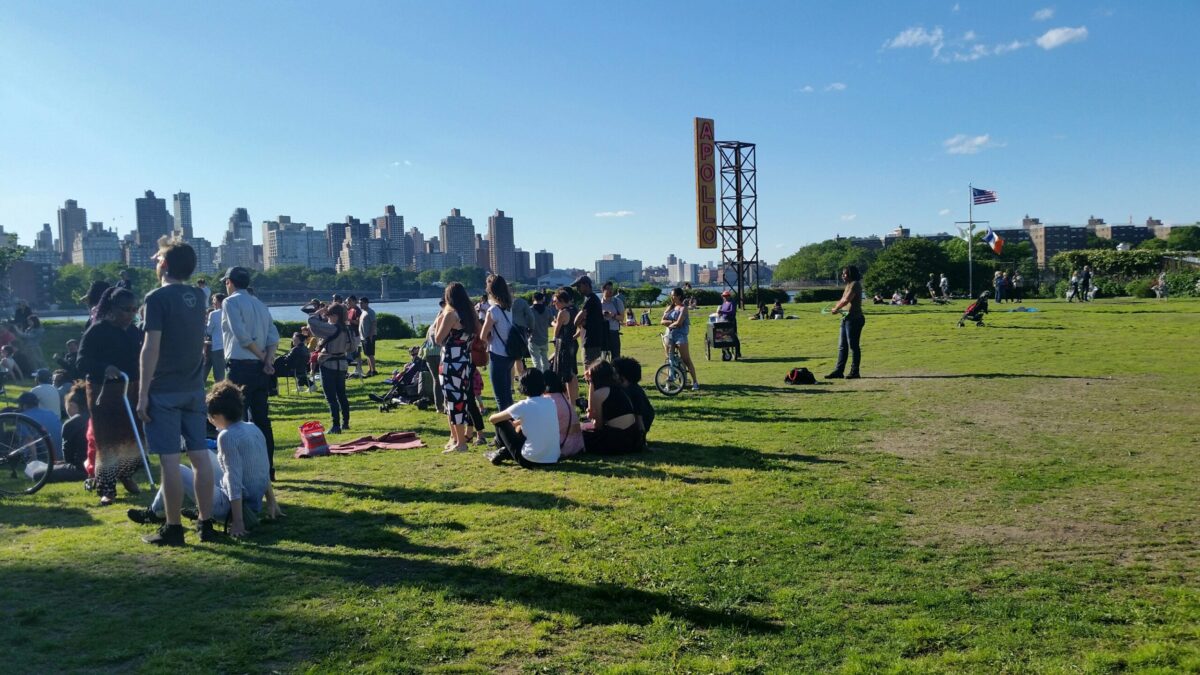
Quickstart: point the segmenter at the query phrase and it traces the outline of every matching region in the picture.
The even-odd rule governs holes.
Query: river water
[[[393,314],[400,317],[403,321],[418,326],[422,324],[431,324],[439,312],[439,298],[423,298],[410,300],[403,302],[372,302],[371,306],[377,313],[386,314]],[[307,320],[307,315],[300,311],[301,304],[292,305],[274,306],[269,307],[272,318],[279,321],[296,322]],[[87,313],[48,317],[52,321],[86,321]]]

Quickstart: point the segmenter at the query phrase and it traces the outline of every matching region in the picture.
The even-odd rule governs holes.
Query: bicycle
[[[0,413],[0,496],[14,496],[34,494],[48,481],[54,465],[53,452],[53,441],[45,428],[34,420],[18,413]]]
[[[669,332],[665,332],[662,337],[664,346],[667,350],[667,360],[657,371],[655,375],[655,385],[659,392],[666,396],[674,396],[678,394],[689,386],[689,377],[688,372],[681,359],[677,347],[669,343]]]

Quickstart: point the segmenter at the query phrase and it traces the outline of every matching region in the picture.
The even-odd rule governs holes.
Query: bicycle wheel
[[[11,495],[32,494],[41,488],[48,480],[53,467],[52,440],[45,428],[30,418],[16,413],[0,413],[0,495]]]
[[[665,396],[674,396],[680,393],[686,385],[686,375],[682,369],[669,363],[661,366],[657,371],[655,375],[655,384],[657,389]]]
[[[706,336],[705,343],[705,348],[706,360],[711,360],[712,344],[710,340]]]

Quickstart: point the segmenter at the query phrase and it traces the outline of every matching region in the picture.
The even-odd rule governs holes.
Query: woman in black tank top
[[[860,341],[862,330],[865,324],[865,317],[862,310],[862,296],[861,275],[856,266],[851,265],[842,269],[842,278],[846,285],[842,299],[830,310],[835,314],[841,313],[843,307],[847,310],[842,322],[839,337],[838,359],[834,370],[827,375],[825,379],[855,379],[860,377],[860,366],[861,354]],[[848,374],[845,370],[848,352],[851,358],[850,369]]]
[[[595,423],[595,428],[583,432],[585,451],[602,454],[617,454],[638,451],[644,447],[644,439],[638,426],[632,403],[627,395],[617,383],[615,370],[609,361],[599,361],[592,364],[586,372],[586,376],[590,383],[588,415]]]

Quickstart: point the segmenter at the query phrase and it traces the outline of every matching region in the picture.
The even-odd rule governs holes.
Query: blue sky
[[[255,224],[283,213],[313,225],[381,214],[388,203],[428,235],[451,207],[461,208],[481,232],[496,207],[514,217],[517,246],[554,251],[557,265],[587,267],[600,254],[613,252],[660,264],[669,252],[700,263],[720,253],[695,249],[692,117],[714,117],[718,139],[757,142],[761,258],[773,262],[802,244],[842,235],[882,233],[902,223],[919,233],[948,231],[967,214],[967,182],[999,192],[1000,202],[975,211],[995,225],[1013,226],[1026,212],[1048,222],[1083,222],[1092,214],[1116,223],[1155,217],[1179,223],[1199,220],[1200,3],[1190,0],[1152,2],[947,2],[847,3],[609,2],[297,3],[5,2],[0,27],[0,223],[27,242],[69,197],[122,234],[134,226],[134,200],[147,188],[166,198],[179,189],[191,192],[196,231],[216,241],[234,207],[247,207]]]

